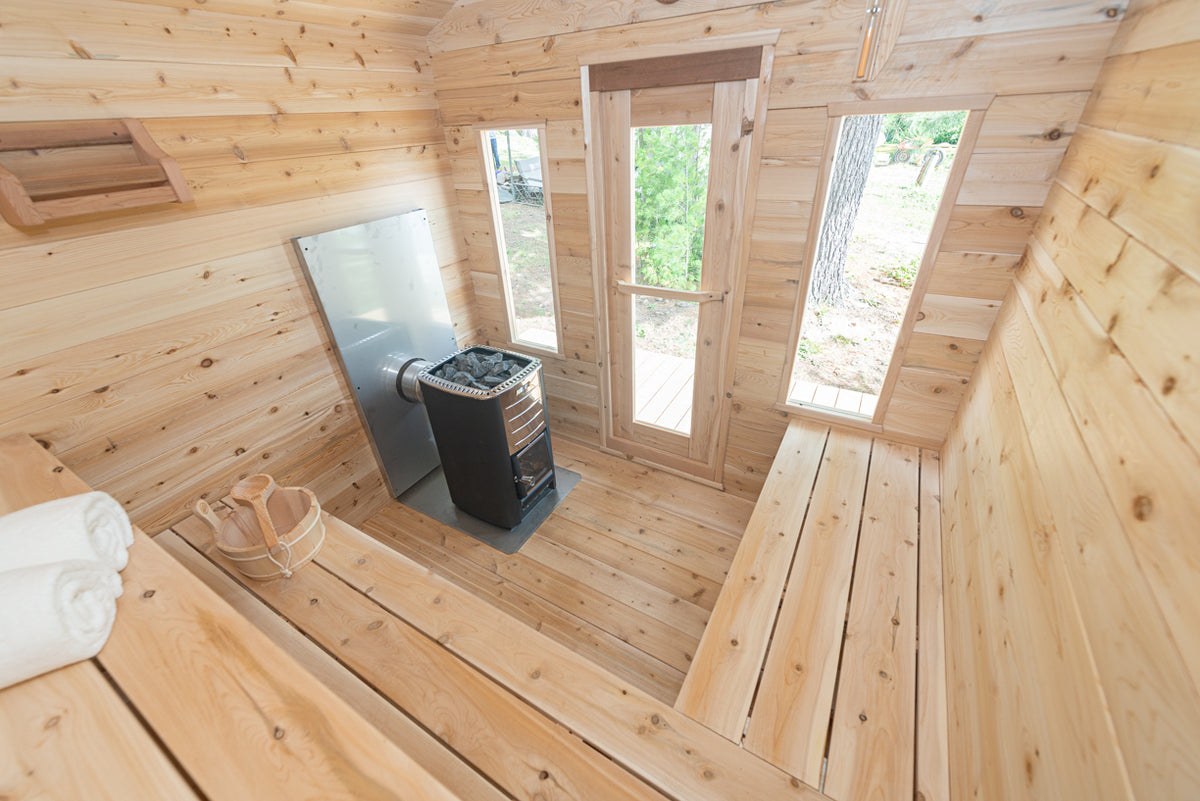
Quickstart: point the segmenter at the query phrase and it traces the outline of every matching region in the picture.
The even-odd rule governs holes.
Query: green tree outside
[[[695,291],[700,285],[711,137],[711,125],[686,125],[638,128],[634,132],[634,163],[636,281],[640,284]]]
[[[910,139],[931,140],[931,144],[957,144],[966,118],[967,111],[942,111],[944,112],[900,113],[886,115],[884,122],[884,135],[886,143],[897,144]]]

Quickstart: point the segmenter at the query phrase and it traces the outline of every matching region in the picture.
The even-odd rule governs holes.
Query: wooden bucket
[[[304,487],[275,488],[274,480],[266,474],[255,474],[236,485],[232,494],[239,506],[222,521],[204,500],[197,501],[193,510],[212,528],[217,548],[247,577],[260,580],[291,576],[294,571],[314,558],[324,543],[325,529],[318,500],[312,491]]]

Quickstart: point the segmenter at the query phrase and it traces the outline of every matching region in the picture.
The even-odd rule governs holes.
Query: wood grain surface
[[[207,798],[290,798],[311,792],[327,798],[455,798],[448,790],[137,529],[128,567],[121,572],[124,593],[118,600],[117,622],[97,661],[178,764]],[[0,511],[14,510],[62,496],[89,491],[89,487],[29,437],[20,435],[0,439],[0,462],[6,467],[0,495]],[[71,755],[60,752],[59,760],[70,771]]]

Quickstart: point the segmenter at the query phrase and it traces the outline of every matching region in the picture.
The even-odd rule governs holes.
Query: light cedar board
[[[125,592],[118,600],[117,622],[98,658],[99,663],[205,795],[211,798],[239,798],[249,791],[262,798],[285,798],[318,788],[331,795],[369,793],[380,796],[450,799],[455,797],[379,733],[137,529],[128,567],[121,572]],[[0,441],[0,453],[8,467],[0,507],[11,510],[91,489],[31,439],[18,434]],[[221,632],[214,642],[211,631]]]
[[[243,581],[230,562],[216,550],[208,555],[243,586],[338,658],[459,753],[512,796],[531,799],[543,792],[548,778],[570,797],[633,801],[638,797],[661,798],[526,704],[418,632],[339,579],[341,560],[334,555],[344,523],[326,518],[326,543],[314,568],[297,572],[292,588],[279,583]],[[194,517],[176,526],[176,532],[194,547],[202,546],[210,537],[201,522]]]
[[[829,428],[793,420],[787,430],[716,605],[674,707],[732,741],[740,741],[751,704],[755,682],[764,659],[787,574],[793,558],[809,496],[825,447]]]
[[[850,589],[872,444],[870,435],[833,431],[829,438],[782,603],[782,607],[765,663],[745,739],[746,748],[811,784],[820,784]]]
[[[1035,230],[1036,242],[1074,287],[1124,355],[1194,449],[1200,449],[1200,416],[1194,413],[1200,388],[1200,355],[1194,351],[1200,340],[1200,284],[1068,192],[1058,186],[1049,199],[1056,213]],[[1097,264],[1111,265],[1102,270],[1095,270]]]
[[[1057,527],[1061,550],[1107,705],[1111,708],[1113,728],[1133,787],[1138,795],[1187,796],[1200,784],[1200,769],[1191,743],[1200,742],[1200,699],[1157,605],[1150,582],[1143,570],[1129,570],[1137,561],[1112,499],[1108,497],[1095,463],[1090,457],[1028,317],[1020,304],[1012,305],[998,323],[997,348],[1003,352],[984,369],[1009,371],[1021,414],[1029,430],[1029,447],[1037,467],[1036,480],[1045,486],[1051,518],[1075,522]]]
[[[1189,490],[1191,477],[1200,474],[1200,460],[1137,376],[1127,359],[1115,348],[1103,328],[1049,259],[1036,253],[1018,281],[1019,298],[1031,321],[1086,445],[1129,536],[1140,566],[1149,576],[1164,615],[1194,680],[1200,673],[1200,641],[1184,633],[1198,630],[1193,619],[1199,612],[1191,566],[1196,558],[1196,538],[1187,536],[1197,515],[1195,494]],[[1104,421],[1103,426],[1081,424],[1084,420]],[[1105,387],[1105,392],[1095,392],[1097,385]]]
[[[878,439],[872,455],[864,508],[868,510],[858,536],[863,556],[856,564],[842,656],[845,663],[857,667],[840,678],[832,721],[824,786],[834,798],[904,798],[912,795],[915,752],[913,714],[915,707],[916,668],[917,558],[919,491],[919,450]]]
[[[378,543],[360,536],[336,568],[340,576],[360,591],[373,586],[372,597],[422,631],[592,744],[620,765],[672,796],[721,801],[748,801],[766,798],[822,799],[815,790],[731,744],[703,726],[613,677],[608,671],[543,636]]]
[[[174,531],[166,530],[153,538],[156,542],[242,615],[394,742],[413,755],[448,787],[462,797],[499,801],[504,797],[499,790],[447,748],[444,744],[399,710],[375,689],[369,686],[268,606],[260,601],[233,578],[234,573],[225,573]],[[186,520],[180,525],[191,525]]]
[[[24,797],[93,798],[115,801],[128,798],[199,799],[197,794],[109,683],[92,660],[84,660],[0,691],[0,741],[4,744],[5,758],[0,771],[0,785]]]

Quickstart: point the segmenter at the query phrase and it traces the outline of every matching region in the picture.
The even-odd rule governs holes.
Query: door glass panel
[[[711,141],[711,124],[635,128],[633,134],[635,178],[634,183],[636,283],[647,286],[686,290],[698,290],[700,285]]]
[[[635,419],[639,422],[651,424],[686,434],[690,433],[699,310],[699,303],[658,299],[646,296],[636,296],[634,302],[635,383],[634,392]]]
[[[873,414],[956,153],[967,111],[846,116],[838,141],[789,392],[789,402],[801,402],[866,416]]]

